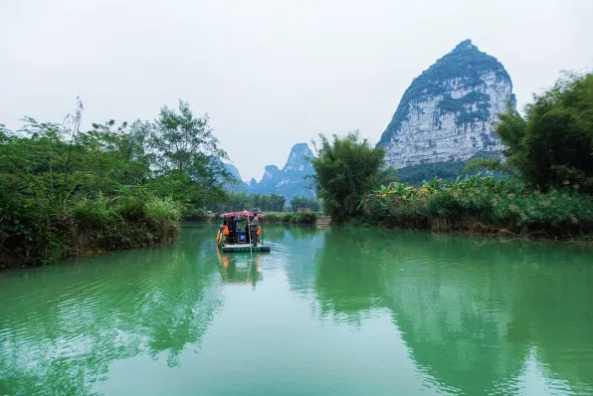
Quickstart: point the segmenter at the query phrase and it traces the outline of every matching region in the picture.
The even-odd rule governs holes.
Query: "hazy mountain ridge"
[[[281,169],[274,165],[269,165],[265,167],[265,171],[263,176],[259,183],[252,184],[251,182],[249,192],[253,194],[277,194],[285,196],[289,200],[295,196],[311,198],[315,197],[314,189],[310,185],[310,181],[306,177],[315,173],[310,162],[314,155],[307,143],[297,143],[292,148],[284,167]]]
[[[297,143],[292,147],[287,160],[283,168],[279,169],[276,165],[265,165],[264,174],[259,182],[252,178],[248,184],[241,179],[238,169],[234,165],[227,163],[224,164],[227,170],[241,182],[230,186],[233,192],[242,192],[250,194],[278,194],[286,197],[288,201],[294,196],[311,198],[315,198],[315,193],[307,176],[315,174],[313,168],[310,162],[314,155],[307,143]]]

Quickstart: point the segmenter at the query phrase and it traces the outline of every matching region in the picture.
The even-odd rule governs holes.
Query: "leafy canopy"
[[[227,158],[208,124],[208,117],[197,118],[193,116],[188,104],[180,101],[178,113],[164,106],[155,122],[138,121],[117,125],[113,119],[103,124],[94,123],[90,131],[81,131],[82,103],[78,98],[76,111],[61,124],[39,122],[27,116],[23,129],[13,133],[0,124],[0,268],[5,257],[8,264],[31,262],[52,262],[78,248],[78,244],[102,249],[137,246],[169,239],[174,233],[170,229],[176,228],[182,210],[201,208],[209,201],[214,201],[224,196],[223,185],[227,173],[220,159]]]
[[[150,183],[157,195],[171,195],[174,199],[183,203],[189,207],[200,208],[209,203],[220,199],[226,196],[224,185],[233,179],[220,160],[228,159],[228,155],[220,146],[218,139],[213,135],[207,113],[202,117],[195,117],[188,103],[180,100],[178,107],[178,112],[165,106],[161,109],[159,118],[151,122],[137,122],[136,127],[136,132],[145,142],[150,160],[155,176]]]
[[[331,143],[325,135],[319,134],[320,146],[314,141],[313,146],[318,152],[317,156],[311,160],[315,173],[312,177],[318,196],[323,199],[325,212],[337,223],[342,223],[355,216],[359,213],[358,205],[362,196],[385,180],[389,170],[384,169],[384,160],[385,150],[381,147],[372,148],[367,139],[361,141],[358,131],[349,132],[343,139],[334,134]]]
[[[593,195],[593,73],[581,75],[567,75],[557,81],[553,87],[542,95],[534,95],[534,101],[526,106],[526,117],[522,118],[516,111],[510,110],[499,116],[496,132],[507,148],[502,152],[506,157],[506,164],[495,163],[481,164],[494,168],[515,170],[527,185],[545,190],[570,187]]]

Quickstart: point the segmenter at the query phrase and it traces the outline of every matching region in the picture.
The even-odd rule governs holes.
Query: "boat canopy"
[[[237,212],[234,212],[224,213],[219,216],[223,218],[228,218],[238,216],[245,217],[250,216],[254,216],[254,213],[249,211],[241,211]],[[265,216],[261,214],[257,214],[257,218],[263,219]]]

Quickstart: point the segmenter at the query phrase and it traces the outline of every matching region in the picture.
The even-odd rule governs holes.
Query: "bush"
[[[429,183],[425,182],[419,189],[399,183],[393,183],[366,196],[362,204],[365,216],[375,224],[414,228],[425,228],[435,230],[453,230],[492,233],[502,232],[559,238],[566,238],[585,235],[593,232],[593,199],[576,191],[564,190],[554,190],[544,193],[531,190],[518,183],[491,177],[473,177],[466,180],[448,183],[436,179]]]
[[[122,219],[117,210],[113,207],[109,208],[107,199],[103,197],[100,197],[92,200],[86,198],[75,203],[70,211],[72,217],[76,220],[97,225],[104,225],[115,221],[120,222]]]
[[[171,224],[177,224],[181,219],[181,208],[179,204],[170,197],[164,198],[153,197],[144,204],[144,212],[146,217],[151,219],[156,222],[160,223],[167,222]]]
[[[38,207],[34,202],[27,206],[19,205],[19,200],[5,201],[0,208],[0,241],[2,245],[2,253],[0,257],[0,268],[27,265],[50,264],[64,258],[85,252],[137,248],[170,241],[179,233],[181,211],[178,203],[169,198],[162,199],[156,197],[125,193],[115,198],[109,199],[100,196],[93,199],[86,198],[73,202],[65,216],[39,216],[46,209],[42,204]]]

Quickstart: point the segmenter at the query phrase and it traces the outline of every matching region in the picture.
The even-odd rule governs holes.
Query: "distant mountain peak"
[[[307,143],[296,143],[292,148],[289,155],[287,161],[282,169],[282,172],[295,171],[303,171],[310,166],[309,158],[313,157],[313,153],[309,147]]]
[[[277,194],[282,195],[289,199],[295,196],[307,197],[311,198],[315,196],[313,189],[309,185],[309,181],[306,177],[314,173],[310,160],[314,155],[307,143],[296,143],[291,149],[287,160],[284,166],[281,170],[275,165],[266,165],[264,175],[259,183],[250,182],[249,187],[249,191],[254,194]]]
[[[472,50],[478,50],[477,46],[476,46],[472,43],[471,39],[467,39],[462,41],[453,49],[452,53],[453,51]]]
[[[281,171],[280,170],[276,165],[266,165],[265,167],[264,174],[260,182],[263,182],[271,179],[278,175]]]

